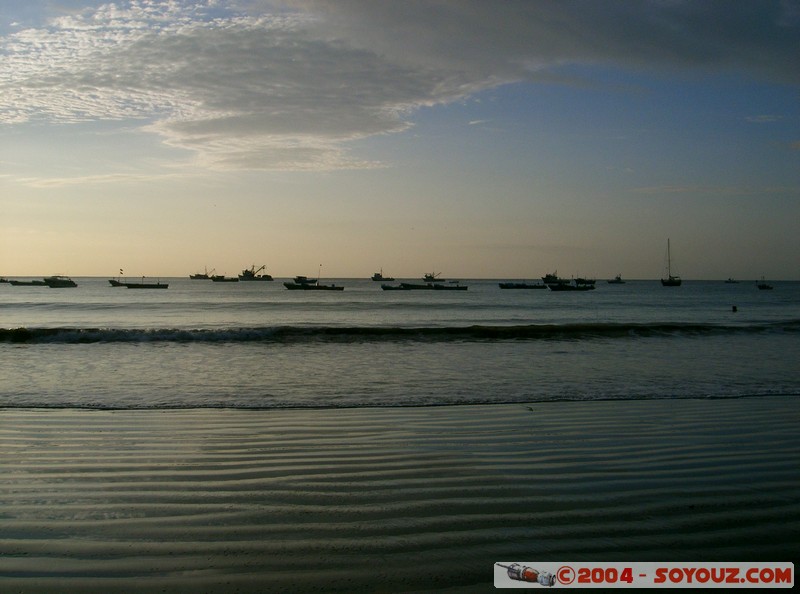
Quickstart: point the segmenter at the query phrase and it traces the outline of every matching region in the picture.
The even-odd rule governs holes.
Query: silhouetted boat
[[[501,282],[498,286],[502,289],[546,289],[547,285],[540,283],[513,282],[512,282]]]
[[[445,282],[445,279],[439,278],[441,273],[431,272],[433,273],[427,273],[423,275],[423,280],[428,283],[438,283]]]
[[[338,286],[334,284],[328,285],[321,284],[317,281],[301,282],[302,283],[294,282],[285,282],[283,283],[286,288],[290,290],[317,290],[340,291],[344,290],[344,286]]]
[[[166,283],[161,283],[158,280],[156,283],[148,282],[144,282],[144,278],[143,276],[141,282],[127,282],[123,283],[127,288],[132,289],[167,289],[169,285]]]
[[[762,275],[761,281],[757,283],[757,286],[759,290],[772,290],[773,286],[769,284],[765,281],[764,277]]]
[[[212,282],[216,282],[218,283],[222,282],[226,283],[235,282],[239,282],[239,277],[226,277],[223,275],[212,275],[211,278]]]
[[[668,287],[667,286],[671,287],[680,286],[682,281],[679,275],[672,275],[671,266],[670,241],[668,238],[667,247],[667,279],[662,278],[661,281],[662,286]]]
[[[142,277],[141,281],[135,282],[121,281],[120,278],[107,280],[112,287],[124,287],[132,289],[165,289],[169,287],[168,283],[162,283],[159,281],[155,283],[149,282],[145,282],[145,277]]]
[[[547,273],[542,279],[545,285],[549,287],[561,285],[569,285],[571,281],[558,277],[557,272],[551,273]]]
[[[620,274],[616,275],[614,279],[607,280],[608,284],[625,284],[625,282],[622,278]]]
[[[40,286],[45,287],[48,285],[44,281],[36,280],[29,281],[9,280],[9,284],[13,286]]]
[[[77,283],[68,277],[60,275],[53,275],[55,276],[45,277],[43,280],[46,285],[51,288],[70,288],[77,287]]]
[[[597,283],[595,279],[590,279],[579,277],[574,280],[576,285],[581,286],[589,286],[589,285],[593,286]]]
[[[207,270],[207,268],[205,268],[205,272],[203,273],[189,274],[189,278],[193,280],[209,280],[212,278]],[[213,274],[214,270],[212,268],[211,274]]]
[[[295,284],[313,284],[318,282],[318,279],[312,279],[306,276],[302,275],[297,275],[299,276],[295,276],[293,280]]]
[[[444,291],[453,291],[457,290],[464,291],[468,290],[468,286],[459,284],[459,281],[452,281],[448,284],[434,283],[433,286],[433,290]]]
[[[728,278],[728,279],[724,281],[727,284],[738,284],[739,281],[736,280],[731,277]]]
[[[265,269],[265,264],[256,270],[254,265],[249,269],[242,270],[242,272],[238,278],[243,281],[272,281],[273,277],[268,274],[258,274],[260,271]]]
[[[382,268],[380,272],[378,272],[374,273],[371,278],[372,281],[393,281],[396,280],[392,277],[384,277],[382,273]]]
[[[551,291],[561,292],[564,291],[590,291],[595,289],[595,284],[572,284],[568,281],[565,283],[553,283],[548,286]]]

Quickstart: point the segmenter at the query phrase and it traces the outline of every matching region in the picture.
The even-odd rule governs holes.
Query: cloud
[[[518,81],[553,81],[564,75],[557,68],[567,64],[601,64],[627,68],[736,70],[788,84],[800,83],[794,59],[800,23],[790,4],[777,1],[703,2],[660,0],[608,4],[582,0],[492,2],[488,0],[359,0],[270,2],[257,0],[121,0],[53,16],[47,25],[14,30],[0,41],[0,123],[75,123],[100,120],[138,121],[143,129],[159,134],[167,144],[193,151],[200,165],[228,169],[330,169],[375,167],[381,164],[354,157],[348,149],[350,141],[407,130],[415,108],[460,100],[480,90]]]
[[[168,179],[175,179],[184,180],[188,178],[187,174],[122,174],[104,174],[63,178],[16,178],[14,181],[21,184],[36,188],[50,188],[70,186],[79,186],[84,187],[90,185],[128,183],[132,183],[151,182]]]
[[[779,121],[783,119],[782,116],[776,115],[769,115],[766,114],[762,115],[752,116],[745,118],[748,122],[760,124],[763,123],[771,123]]]
[[[796,196],[800,194],[800,187],[794,186],[714,186],[688,185],[686,186],[657,186],[633,188],[631,192],[635,194],[660,196],[669,195],[712,196],[727,196],[780,195]]]

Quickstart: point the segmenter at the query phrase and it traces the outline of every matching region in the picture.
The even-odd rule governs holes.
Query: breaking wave
[[[158,328],[154,329],[94,328],[28,328],[0,329],[0,343],[33,344],[140,343],[249,343],[356,342],[408,341],[437,342],[462,341],[569,340],[710,336],[761,333],[792,333],[800,331],[800,319],[787,321],[740,325],[681,323],[590,323],[526,325],[482,325],[435,327],[311,326],[280,326],[245,328],[203,329]]]

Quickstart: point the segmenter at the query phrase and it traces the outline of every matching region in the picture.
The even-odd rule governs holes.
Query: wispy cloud
[[[18,178],[12,180],[22,185],[37,188],[50,188],[72,186],[82,186],[106,184],[155,182],[167,179],[185,179],[193,174],[184,173],[164,174],[134,174],[119,173],[115,174],[108,174],[68,177],[40,178],[36,177]]]
[[[777,122],[783,119],[781,115],[776,115],[762,114],[764,115],[759,115],[747,117],[746,119],[748,122],[760,124],[763,123],[772,123]]]
[[[661,196],[670,195],[711,196],[744,196],[781,194],[786,195],[800,195],[800,187],[794,186],[724,186],[702,185],[666,185],[662,186],[655,186],[634,188],[630,191],[636,194]]]
[[[649,1],[611,4],[565,0],[561,2],[408,0],[361,0],[274,2],[256,0],[119,0],[52,17],[47,25],[15,30],[0,39],[0,123],[11,125],[35,122],[76,123],[101,120],[139,121],[142,128],[161,135],[168,145],[193,150],[201,165],[222,168],[277,169],[329,169],[375,167],[380,164],[352,156],[349,141],[409,129],[409,115],[418,107],[460,100],[481,89],[522,80],[553,80],[552,69],[567,63],[606,63],[624,67],[738,69],[792,84],[800,83],[800,75],[793,61],[785,59],[797,46],[798,22],[780,1],[730,4]]]

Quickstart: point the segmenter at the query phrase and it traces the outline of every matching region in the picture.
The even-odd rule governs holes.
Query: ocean
[[[222,283],[184,278],[160,279],[170,284],[168,290],[135,290],[110,286],[106,278],[76,278],[76,289],[0,285],[0,408],[172,409],[199,408],[251,409],[430,406],[564,401],[718,398],[800,397],[800,282],[775,282],[771,291],[758,290],[755,282],[685,281],[682,287],[666,288],[651,280],[612,285],[600,280],[595,291],[503,290],[495,280],[465,280],[468,291],[382,291],[380,283],[365,279],[326,279],[346,288],[342,291],[288,291],[281,281]]]
[[[662,288],[658,281],[632,281],[581,293],[500,289],[496,280],[467,280],[468,291],[384,291],[371,280],[334,279],[344,292],[288,291],[280,281],[227,283],[171,278],[167,290],[111,288],[105,278],[76,278],[77,288],[0,287],[0,591],[73,593],[263,593],[492,592],[498,562],[516,562],[555,574],[565,562],[787,562],[800,555],[800,439],[796,430],[800,419],[800,282],[775,282],[773,291],[759,291],[754,284],[689,281],[678,288]]]

